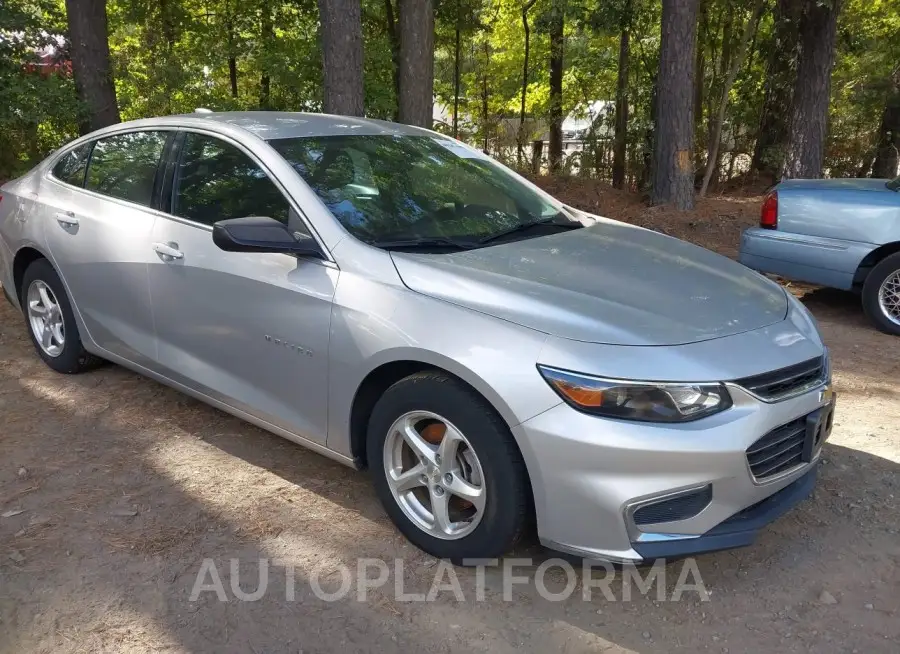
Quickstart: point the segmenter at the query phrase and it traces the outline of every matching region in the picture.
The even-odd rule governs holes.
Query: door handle
[[[79,225],[79,219],[69,212],[58,212],[55,214],[55,218],[60,225],[64,227],[73,227]]]
[[[177,249],[177,243],[154,243],[153,246],[154,251],[165,261],[170,261],[183,259],[184,253]]]

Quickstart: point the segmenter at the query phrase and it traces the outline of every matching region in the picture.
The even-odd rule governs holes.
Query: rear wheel
[[[376,404],[369,423],[367,448],[369,469],[377,493],[386,511],[403,534],[415,545],[434,556],[459,562],[465,559],[494,558],[512,549],[525,531],[530,513],[528,480],[523,460],[506,424],[483,398],[466,385],[446,373],[433,371],[414,374],[392,385]]]
[[[51,264],[45,259],[38,259],[29,265],[24,274],[22,284],[19,290],[28,333],[39,356],[50,368],[58,372],[68,374],[78,373],[95,367],[101,360],[89,354],[84,350],[72,308],[60,278]]]
[[[894,335],[900,335],[900,253],[896,253],[880,261],[871,271],[865,281],[862,294],[863,306],[866,314],[873,323],[880,331]]]

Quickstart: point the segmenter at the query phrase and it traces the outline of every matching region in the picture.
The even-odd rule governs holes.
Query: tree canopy
[[[792,107],[774,101],[773,82],[802,47],[784,35],[799,32],[812,4],[837,16],[822,171],[831,176],[865,175],[891,166],[875,159],[900,141],[900,0],[587,0],[434,0],[433,81],[434,99],[440,109],[435,128],[464,139],[509,162],[525,166],[515,147],[543,137],[562,120],[554,108],[551,75],[554,30],[562,35],[561,116],[571,116],[599,104],[604,107],[583,136],[585,147],[564,151],[558,171],[611,178],[616,97],[627,110],[627,121],[620,127],[627,184],[647,189],[658,97],[663,6],[696,5],[692,90],[693,143],[687,161],[699,183],[713,155],[713,184],[747,172],[768,119],[790,123]],[[320,8],[330,0],[106,0],[109,56],[121,120],[190,111],[196,109],[322,111],[324,102],[323,41]],[[90,110],[75,91],[65,0],[7,0],[0,5],[0,179],[14,175],[77,134]],[[367,116],[392,120],[400,115],[398,62],[403,29],[416,30],[401,20],[404,0],[361,0],[363,108]],[[755,158],[781,161],[787,149],[778,144]],[[524,82],[525,120],[519,123]],[[525,66],[526,21],[528,25],[528,62]],[[760,167],[776,174],[772,163]],[[621,77],[623,51],[626,79]],[[710,149],[711,138],[722,144]]]

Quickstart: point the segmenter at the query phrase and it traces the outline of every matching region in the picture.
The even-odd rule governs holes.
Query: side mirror
[[[299,240],[292,234],[284,224],[272,218],[252,216],[219,221],[213,224],[213,241],[221,250],[233,252],[286,253],[323,259],[324,255],[315,240],[311,238]]]

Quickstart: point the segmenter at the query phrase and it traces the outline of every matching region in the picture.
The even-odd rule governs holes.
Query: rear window
[[[121,134],[98,140],[91,155],[87,173],[85,188],[113,197],[148,206],[151,204],[155,176],[167,137],[167,132],[142,131]]]
[[[57,162],[52,171],[52,175],[58,179],[65,182],[80,187],[84,185],[85,173],[87,166],[87,162],[93,142],[89,142],[78,147],[70,151],[66,154]]]

